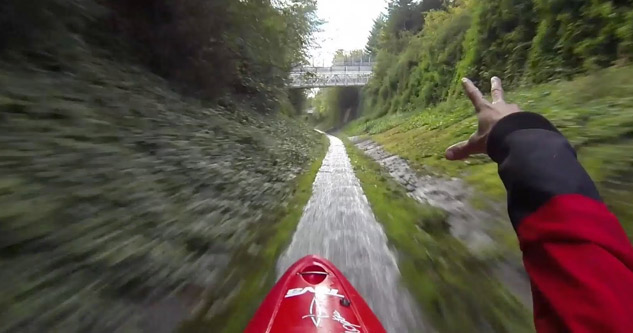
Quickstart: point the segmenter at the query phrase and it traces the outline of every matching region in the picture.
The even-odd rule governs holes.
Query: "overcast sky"
[[[317,65],[330,64],[335,51],[339,49],[349,50],[362,49],[365,47],[370,32],[373,25],[373,21],[381,12],[385,12],[387,0],[318,0],[318,17],[326,22],[321,27],[322,31],[316,34],[316,41],[319,45],[314,47],[311,51],[311,55],[317,63]]]

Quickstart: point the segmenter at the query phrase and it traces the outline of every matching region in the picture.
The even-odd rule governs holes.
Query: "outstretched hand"
[[[449,147],[446,151],[446,158],[450,160],[462,160],[474,154],[482,154],[487,152],[487,140],[491,130],[498,121],[508,115],[521,111],[519,107],[515,104],[507,104],[504,99],[504,92],[502,86],[501,81],[497,76],[491,79],[492,85],[491,93],[492,97],[492,103],[485,99],[479,89],[467,78],[462,79],[462,83],[466,94],[474,105],[478,120],[478,130],[466,141],[461,142]]]

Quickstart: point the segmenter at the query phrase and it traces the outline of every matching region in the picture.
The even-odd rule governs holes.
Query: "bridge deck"
[[[361,64],[363,65],[351,66],[312,67],[303,67],[295,68],[290,74],[291,83],[289,87],[296,88],[336,87],[347,86],[363,86],[367,84],[372,74],[373,64]]]

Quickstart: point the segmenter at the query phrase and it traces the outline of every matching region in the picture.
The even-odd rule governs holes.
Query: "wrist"
[[[499,163],[504,160],[508,153],[507,148],[503,143],[508,136],[514,132],[527,129],[541,129],[550,131],[560,133],[553,124],[540,114],[528,112],[519,112],[508,115],[497,122],[492,129],[487,140],[487,153],[495,162]]]

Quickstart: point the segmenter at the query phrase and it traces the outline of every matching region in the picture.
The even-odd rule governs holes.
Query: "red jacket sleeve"
[[[501,120],[493,129],[488,141],[488,153],[499,165],[499,173],[508,192],[508,212],[519,239],[525,266],[531,281],[534,305],[534,320],[538,332],[633,332],[633,248],[617,219],[602,202],[594,184],[577,160],[575,152],[569,143],[548,120],[537,114],[524,112],[511,115]]]

